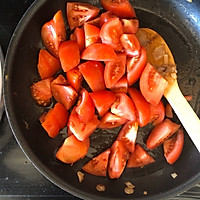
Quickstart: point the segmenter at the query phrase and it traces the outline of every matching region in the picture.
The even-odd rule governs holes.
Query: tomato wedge
[[[125,74],[126,68],[126,54],[124,53],[119,53],[116,60],[107,62],[105,66],[104,74],[104,78],[105,82],[107,88],[110,88],[115,85],[120,78]]]
[[[110,89],[114,92],[122,92],[127,93],[128,91],[128,83],[126,75],[125,75],[117,81]]]
[[[60,69],[61,71],[61,66],[59,60],[55,57],[50,54],[47,50],[43,49],[41,49],[39,53],[38,63],[37,68],[38,66],[38,72],[42,80],[43,79],[53,77]]]
[[[67,137],[62,145],[59,149],[56,154],[56,158],[61,161],[68,164],[71,164],[77,161],[82,158],[84,158],[88,151],[89,150],[90,142],[89,138],[84,141],[78,141],[74,135],[70,135],[72,136]]]
[[[67,85],[68,83],[68,82],[64,76],[60,74],[51,82],[51,85],[55,85],[53,84],[58,85]]]
[[[102,116],[110,109],[111,105],[115,102],[116,98],[115,94],[113,92],[106,90],[100,90],[102,91],[94,92],[90,93],[90,95],[98,112],[100,116]]]
[[[118,51],[122,50],[122,47],[120,43],[120,37],[123,33],[123,29],[122,24],[118,17],[114,18],[112,18],[110,19],[102,25],[100,32],[100,37],[102,41],[102,43],[110,45],[114,50]]]
[[[126,33],[134,34],[138,31],[139,27],[139,20],[137,19],[121,19],[121,20],[123,27],[123,32]]]
[[[62,42],[66,40],[66,29],[65,24],[61,10],[59,10],[54,16],[52,20],[44,24],[41,30],[41,37],[44,45],[54,56],[58,57],[58,48],[61,42]]]
[[[152,163],[155,162],[154,158],[152,158],[138,143],[135,147],[135,151],[131,154],[129,159],[127,163],[127,167],[129,168],[133,168],[142,167],[144,166]]]
[[[111,151],[110,148],[106,150],[95,157],[83,166],[82,169],[86,172],[93,175],[100,176],[106,176],[107,172],[107,169],[109,157]]]
[[[96,42],[100,42],[101,41],[100,38],[100,29],[97,27],[93,25],[86,23],[84,25],[85,41],[85,45],[86,47]]]
[[[83,29],[82,28],[78,28],[78,26],[70,36],[70,40],[77,42],[77,43],[79,47],[80,52],[82,52],[84,50],[85,46],[85,34]]]
[[[170,138],[166,140],[163,144],[164,151],[164,155],[168,163],[171,164],[175,163],[180,156],[183,148],[184,142],[184,135],[183,130],[181,127],[177,132],[176,134],[175,134]]]
[[[156,105],[150,104],[151,116],[150,122],[148,123],[152,123],[153,126],[155,126],[163,122],[163,121],[165,117],[165,108],[162,101],[161,101]]]
[[[99,128],[104,129],[110,129],[118,127],[126,123],[128,120],[124,118],[120,117],[109,112],[107,112],[101,119],[100,121]]]
[[[151,103],[152,104],[157,105],[160,101],[168,84],[168,83],[156,70],[151,64],[147,63],[141,75],[139,85],[140,83],[140,88],[141,92],[147,101]]]
[[[87,139],[94,131],[98,126],[100,122],[97,118],[97,115],[94,115],[92,119],[90,121],[86,122],[82,121],[79,116],[77,112],[76,111],[76,107],[74,107],[69,117],[68,123],[68,127],[72,133],[73,133],[78,140],[83,141]]]
[[[127,55],[133,57],[139,57],[140,55],[140,43],[135,34],[122,34],[120,38],[121,44],[124,48]]]
[[[102,90],[105,90],[104,75],[104,66],[101,62],[95,61],[87,61],[87,62],[80,64],[78,67],[84,78],[91,89],[94,92]]]
[[[135,10],[134,9],[129,1],[130,0],[111,1],[113,0],[101,0],[101,3],[105,10],[111,11],[114,14],[119,17],[124,18],[136,18]]]
[[[78,44],[74,41],[68,40],[69,41],[62,42],[59,47],[59,49],[58,51],[61,64],[61,66],[64,72],[66,72],[72,69],[77,66],[80,62],[80,52]]]
[[[38,105],[43,106],[48,106],[51,102],[52,94],[50,84],[53,79],[54,78],[47,78],[45,79],[44,79],[35,83],[34,83],[30,86],[30,90],[32,97]]]
[[[144,47],[141,47],[141,49],[140,56],[138,57],[127,58],[127,78],[129,86],[135,83],[140,77],[146,65],[147,57],[146,51]]]
[[[146,144],[148,149],[153,149],[159,146],[166,140],[174,134],[180,127],[181,126],[177,124],[166,118],[163,122],[155,126],[151,132],[147,140]]]
[[[122,127],[122,128],[119,133],[117,139],[118,140],[122,142],[129,152],[133,153],[135,149],[135,144],[137,136],[138,127],[138,123],[137,122],[129,121]]]
[[[75,92],[79,92],[80,89],[83,81],[83,77],[81,73],[78,68],[79,67],[76,67],[66,72],[66,76],[69,84],[77,91]]]
[[[93,101],[86,89],[82,88],[79,94],[79,99],[77,104],[76,111],[78,113],[79,117],[81,120],[82,121],[87,122],[93,119],[95,113],[95,109]]]
[[[81,58],[85,60],[102,61],[112,61],[118,58],[115,52],[109,45],[105,44],[98,43],[94,43],[85,48],[87,49],[85,49],[82,53]]]
[[[67,2],[67,17],[70,29],[72,30],[77,27],[81,26],[87,21],[91,19],[96,17],[97,16],[99,12],[99,8],[96,7],[90,4],[79,2]]]
[[[129,153],[127,149],[125,147],[121,141],[116,140],[111,147],[111,151],[109,160],[108,169],[108,174],[111,179],[119,178],[121,175],[126,165],[126,161],[127,161],[129,157]]]
[[[144,127],[145,126],[149,123],[151,115],[150,105],[142,95],[139,90],[136,89],[132,87],[129,87],[128,92],[136,108],[136,117],[140,127]]]
[[[117,16],[113,14],[111,13],[113,12],[108,11],[103,13],[102,13],[100,17],[100,22],[99,23],[101,27],[104,23],[106,23],[109,19],[113,18],[116,18]]]
[[[111,107],[111,112],[116,115],[127,119],[131,121],[135,121],[136,119],[136,109],[134,104],[130,98],[124,93],[116,93],[116,96],[117,98],[113,105]]]
[[[165,107],[166,117],[171,118],[173,118],[173,111],[171,106],[168,102]]]

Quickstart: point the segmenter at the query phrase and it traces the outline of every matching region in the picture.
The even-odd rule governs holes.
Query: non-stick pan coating
[[[66,17],[65,5],[66,7],[66,0],[61,0],[57,1],[53,0],[39,0],[34,3],[21,20],[12,38],[6,58],[4,91],[7,114],[13,133],[22,149],[38,170],[51,181],[65,190],[83,199],[141,199],[146,198],[150,200],[169,198],[191,187],[196,183],[200,181],[200,155],[185,132],[185,145],[180,159],[173,165],[167,164],[163,157],[161,148],[150,153],[156,160],[156,162],[141,169],[126,169],[121,178],[114,180],[107,178],[94,176],[86,174],[83,182],[79,183],[76,173],[81,167],[85,163],[93,156],[102,151],[112,144],[116,136],[118,129],[109,132],[97,130],[92,136],[90,155],[72,166],[64,164],[55,159],[55,153],[62,143],[67,134],[65,130],[55,139],[50,139],[40,125],[38,121],[38,116],[45,110],[35,104],[30,95],[29,86],[39,79],[37,71],[37,59],[39,51],[43,46],[41,41],[40,30],[43,24],[51,19],[56,12],[61,9]],[[193,101],[190,103],[199,116],[200,112],[200,63],[199,59],[200,45],[200,10],[200,1],[190,3],[184,0],[178,1],[135,0],[132,4],[136,9],[136,13],[142,27],[149,27],[161,34],[168,44],[174,55],[178,71],[178,81],[184,95],[193,95]],[[128,195],[124,193],[125,181],[130,181],[136,186],[134,195]],[[151,125],[144,129],[140,129],[139,132],[138,142],[145,147],[144,143]],[[97,184],[103,184],[107,187],[105,192],[98,192],[95,188]],[[101,8],[99,1],[92,1],[84,0]],[[171,175],[174,172],[178,175],[174,180]],[[143,195],[144,190],[148,192],[147,196]]]

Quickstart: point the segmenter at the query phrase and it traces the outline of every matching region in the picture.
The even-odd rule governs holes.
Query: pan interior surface
[[[14,34],[8,50],[4,75],[5,80],[4,85],[4,95],[7,115],[14,134],[20,146],[28,157],[40,172],[46,176],[51,181],[63,189],[83,199],[144,199],[143,191],[148,191],[148,200],[155,199],[162,199],[171,197],[187,189],[199,181],[200,171],[200,159],[199,154],[186,133],[184,148],[180,158],[174,165],[168,165],[164,159],[162,147],[149,152],[157,161],[143,168],[133,169],[126,169],[122,176],[116,180],[112,180],[107,177],[97,177],[86,174],[83,182],[79,183],[76,172],[92,157],[111,146],[117,135],[119,129],[115,129],[108,131],[96,130],[91,137],[91,147],[89,153],[86,157],[72,166],[64,164],[55,159],[55,154],[67,135],[65,129],[54,139],[50,139],[42,128],[38,120],[39,117],[45,108],[37,106],[32,99],[29,88],[32,83],[39,80],[39,76],[37,70],[37,62],[39,50],[44,47],[41,41],[40,31],[43,24],[51,19],[58,10],[62,10],[65,17],[66,15],[65,7],[67,2],[63,0],[57,1],[50,0],[41,1],[37,0],[26,13],[20,22]],[[191,16],[188,10],[188,15],[184,15],[184,10],[174,1],[170,2],[144,1],[137,0],[131,3],[136,9],[136,13],[140,23],[140,27],[147,27],[156,30],[166,41],[172,51],[177,65],[179,85],[184,95],[193,95],[193,100],[190,104],[200,116],[200,64],[198,52],[200,52],[200,39],[199,26]],[[152,127],[150,125],[139,129],[137,141],[144,147],[147,136]],[[136,186],[134,194],[128,195],[124,193],[125,184],[128,180]],[[102,184],[106,186],[106,191],[101,193],[96,190],[96,184]],[[85,1],[101,8],[99,1],[90,1]],[[182,6],[189,9],[192,6],[182,1]],[[194,4],[194,12],[197,12],[200,6]],[[175,179],[171,176],[174,172],[178,175]],[[173,120],[178,122],[178,118]]]

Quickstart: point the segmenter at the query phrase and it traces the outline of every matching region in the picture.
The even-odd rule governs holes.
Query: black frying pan
[[[13,36],[7,52],[4,76],[4,93],[6,109],[8,117],[13,133],[24,152],[39,171],[51,181],[63,189],[83,199],[143,199],[145,198],[151,200],[169,198],[188,189],[198,182],[200,182],[200,157],[198,152],[185,132],[185,145],[180,159],[173,165],[167,164],[162,155],[162,148],[157,151],[149,152],[155,157],[156,162],[141,169],[126,169],[122,176],[116,180],[112,180],[108,178],[94,176],[86,174],[83,182],[79,183],[76,173],[90,158],[87,157],[71,166],[61,163],[55,159],[55,153],[62,143],[66,135],[65,129],[56,139],[50,139],[39,124],[38,118],[45,109],[36,105],[31,98],[29,88],[31,84],[39,79],[36,66],[39,49],[43,47],[40,35],[40,30],[43,24],[51,19],[56,12],[60,9],[66,14],[65,8],[66,4],[66,0],[61,0],[57,1],[53,0],[38,0],[33,3],[20,22]],[[199,58],[200,46],[200,0],[190,3],[185,0],[178,1],[176,0],[167,1],[153,0],[135,0],[133,4],[136,9],[137,17],[139,18],[141,27],[149,27],[161,34],[168,44],[174,55],[178,71],[178,81],[182,90],[185,95],[193,95],[193,101],[190,103],[199,116],[200,114],[200,62]],[[102,133],[98,131],[91,136],[91,151],[93,156],[107,148],[113,141],[118,131],[114,130],[107,133]],[[128,195],[123,192],[126,181],[130,181],[136,186],[134,194]],[[146,129],[140,129],[138,141],[144,146],[144,141],[150,127]],[[104,184],[107,190],[104,192],[98,192],[95,187],[99,183]],[[90,1],[86,0],[83,2],[89,2],[101,8],[99,1]],[[174,179],[170,175],[175,172],[178,176]],[[105,138],[109,141],[109,144],[104,144]],[[142,193],[148,191],[147,196]]]

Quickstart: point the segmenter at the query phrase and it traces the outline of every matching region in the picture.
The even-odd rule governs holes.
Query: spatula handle
[[[166,90],[164,94],[164,95],[172,107],[182,124],[192,140],[199,152],[200,152],[200,120],[192,108],[183,95],[178,85],[177,81],[174,81],[174,83],[169,85]]]

